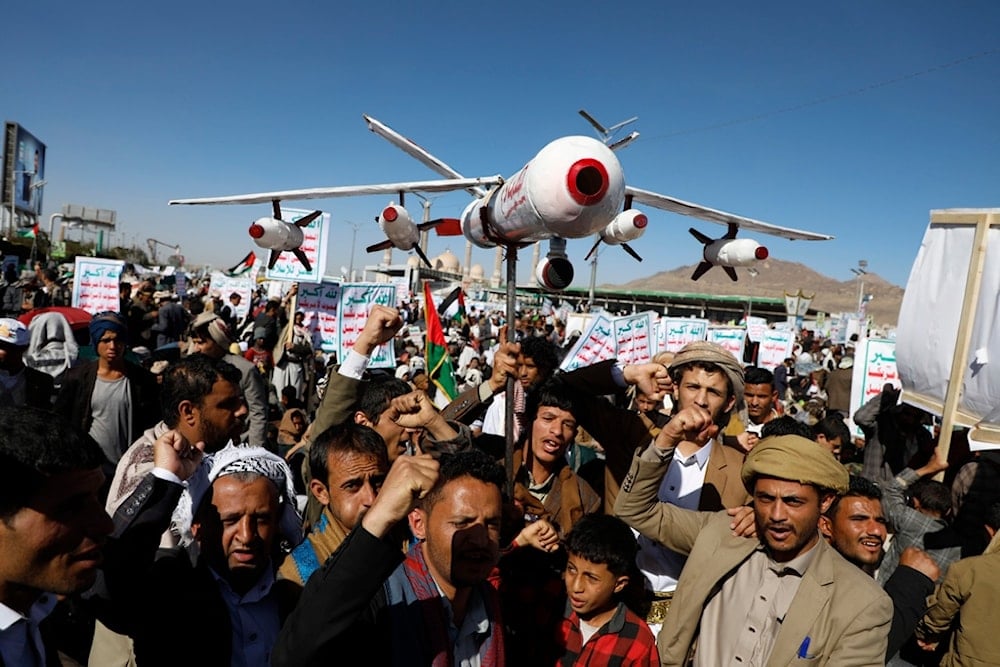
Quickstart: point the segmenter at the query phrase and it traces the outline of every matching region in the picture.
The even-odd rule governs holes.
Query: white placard
[[[742,364],[743,362],[743,355],[746,337],[746,331],[744,327],[709,327],[706,338],[710,342],[717,343],[728,351]]]
[[[347,283],[342,286],[339,314],[340,318],[340,334],[338,359],[343,360],[347,352],[354,344],[363,329],[373,305],[381,305],[392,308],[396,302],[395,285],[383,283]],[[393,341],[391,340],[372,351],[368,368],[396,368],[396,362]]]
[[[858,341],[855,352],[852,381],[850,405],[851,423],[853,425],[853,415],[860,407],[881,393],[885,384],[891,384],[898,388],[902,386],[898,375],[896,359],[896,344],[893,340],[865,338]],[[855,435],[862,436],[862,432],[857,426],[853,427]]]
[[[657,332],[657,351],[663,351],[676,352],[692,341],[705,341],[709,325],[708,320],[691,318],[665,318],[661,317],[658,321]]]
[[[649,311],[628,316],[614,318],[613,322],[616,347],[615,355],[618,360],[627,364],[639,364],[651,362],[653,353],[653,341],[652,318],[655,313]]]
[[[773,330],[769,329],[764,332],[758,351],[758,366],[772,370],[782,363],[785,358],[791,357],[795,339],[794,332],[787,330]]]
[[[118,289],[124,261],[118,260],[84,257],[77,256],[75,262],[72,302],[73,307],[80,308],[92,314],[107,311],[118,312],[121,308]]]

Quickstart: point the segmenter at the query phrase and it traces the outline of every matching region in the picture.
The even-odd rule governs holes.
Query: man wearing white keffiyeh
[[[106,590],[99,593],[109,603],[102,619],[112,629],[132,636],[138,665],[190,664],[192,645],[179,640],[190,627],[213,630],[200,636],[198,664],[268,665],[273,645],[287,610],[273,586],[283,540],[294,547],[301,538],[290,472],[283,460],[261,448],[232,445],[203,458],[200,442],[193,446],[176,431],[168,431],[155,440],[154,468],[116,512],[113,542],[105,571]],[[193,565],[185,549],[156,557],[156,539],[172,519],[175,530],[197,547],[198,557]]]

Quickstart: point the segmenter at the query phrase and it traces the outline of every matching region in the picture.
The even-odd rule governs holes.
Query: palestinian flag
[[[450,319],[461,319],[465,314],[464,292],[461,286],[457,286],[442,300],[437,309],[438,314],[443,318]]]
[[[244,274],[252,268],[256,260],[256,255],[252,250],[245,258],[235,265],[225,271],[225,274],[230,277],[236,277]]]
[[[34,226],[28,229],[21,229],[17,230],[17,236],[21,238],[37,238],[39,233],[39,225],[36,223]]]
[[[455,398],[457,394],[454,378],[452,361],[447,350],[447,346],[438,312],[434,307],[429,283],[424,283],[426,331],[425,356],[428,375],[431,382],[446,396],[449,401]]]

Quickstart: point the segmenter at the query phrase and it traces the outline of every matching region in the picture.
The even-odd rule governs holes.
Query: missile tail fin
[[[269,257],[268,264],[268,269],[273,269],[277,262],[279,257],[280,257],[281,251],[271,250]]]
[[[737,282],[738,278],[735,268],[728,266],[724,266],[723,268],[732,281]]]
[[[322,214],[322,211],[317,210],[299,219],[294,224],[299,227],[306,227]]]
[[[419,245],[414,245],[414,247],[412,248],[421,259],[428,268],[433,268],[431,263]]]
[[[628,254],[641,263],[643,261],[642,257],[632,248],[626,243],[622,243],[621,246]]]
[[[294,256],[298,259],[307,272],[312,270],[310,261],[304,252],[301,248],[296,248],[293,252]]]
[[[706,272],[714,266],[710,262],[706,261],[702,261],[695,270],[691,279],[696,282]]]
[[[601,242],[600,237],[594,244],[586,256],[584,261],[588,261],[591,257],[597,250]]]
[[[689,228],[689,233],[700,242],[704,245],[710,245],[714,240],[694,228]]]

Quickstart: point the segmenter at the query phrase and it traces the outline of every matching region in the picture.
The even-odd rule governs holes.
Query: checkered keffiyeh
[[[218,478],[243,472],[256,473],[269,479],[277,485],[282,506],[279,519],[280,536],[294,546],[302,541],[301,525],[302,521],[297,509],[291,471],[284,460],[263,448],[238,445],[230,445],[219,451],[206,455],[200,468],[186,483],[172,520],[175,531],[181,535],[181,545],[187,546],[192,543],[191,525],[194,515],[204,499],[213,482]]]

